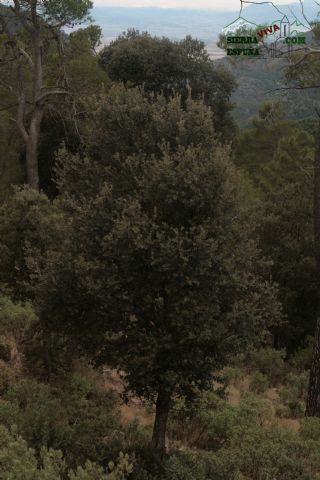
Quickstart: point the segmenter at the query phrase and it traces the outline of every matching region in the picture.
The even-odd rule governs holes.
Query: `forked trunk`
[[[165,390],[159,390],[156,405],[156,411],[152,439],[150,443],[150,449],[152,457],[156,462],[161,463],[165,455],[166,451],[166,432],[169,410],[171,395],[171,393]]]

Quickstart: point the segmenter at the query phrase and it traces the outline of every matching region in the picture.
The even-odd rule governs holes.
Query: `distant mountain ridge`
[[[187,9],[144,7],[135,8],[123,7],[94,7],[92,16],[98,25],[102,26],[104,40],[107,44],[129,28],[135,28],[141,31],[146,31],[153,35],[160,36],[165,36],[173,40],[179,40],[190,34],[194,37],[204,41],[212,58],[218,59],[224,56],[224,52],[215,45],[224,27],[238,18],[240,9],[233,11],[194,9]],[[274,20],[274,8],[269,4],[260,4],[258,5],[248,5],[243,9],[242,16],[254,24],[265,24]],[[304,0],[304,8],[307,18],[314,19],[320,9],[313,0]],[[280,9],[288,14],[300,8],[299,1],[286,5],[281,5]]]
[[[102,27],[104,37],[108,40],[112,40],[129,28],[135,28],[141,31],[148,31],[151,35],[166,36],[174,40],[179,40],[190,34],[208,44],[216,41],[223,28],[238,18],[240,9],[233,11],[194,9],[186,9],[143,7],[132,8],[126,7],[94,7],[93,12],[93,18]],[[245,6],[241,16],[251,23],[260,24],[272,23],[276,19],[273,5],[269,4],[253,4]],[[299,1],[278,7],[289,18],[294,12],[299,22],[304,23]],[[303,4],[305,14],[308,20],[315,19],[320,8],[313,0],[304,0]]]

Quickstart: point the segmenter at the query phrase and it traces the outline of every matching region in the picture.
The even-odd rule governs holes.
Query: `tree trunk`
[[[320,292],[318,292],[317,321],[315,335],[315,343],[313,353],[312,364],[310,374],[308,393],[306,408],[306,416],[316,416],[320,417],[320,317],[319,304]],[[320,279],[320,122],[319,127],[314,162],[314,228],[315,252],[317,275],[318,279]]]
[[[152,439],[150,443],[150,449],[152,457],[156,462],[161,463],[163,459],[166,452],[166,447],[165,443],[166,437],[167,420],[168,418],[171,395],[171,393],[165,390],[159,389],[156,405],[156,411]]]
[[[315,342],[313,354],[312,364],[310,374],[308,393],[306,408],[306,416],[315,416],[320,417],[320,317],[318,314],[316,329],[315,338]]]
[[[27,178],[27,182],[30,187],[38,191],[39,189],[39,182],[38,159],[38,149],[40,130],[43,113],[42,108],[38,107],[34,112],[32,118],[30,126],[30,130],[26,144],[26,158]]]
[[[30,187],[38,191],[39,189],[38,153],[38,148],[41,124],[43,116],[44,108],[40,99],[42,90],[43,82],[42,51],[42,43],[39,24],[36,12],[32,6],[31,10],[33,26],[32,40],[33,48],[33,62],[32,66],[33,72],[33,91],[32,95],[33,99],[33,109],[26,144],[26,156],[27,178],[27,182]]]
[[[43,333],[42,331],[43,339],[43,359],[46,375],[49,380],[52,374],[52,365],[51,344],[51,334],[49,330],[49,329],[44,326],[43,327]]]
[[[42,65],[42,45],[40,35],[40,31],[37,25],[37,19],[35,19],[35,29],[33,37],[34,53],[33,80],[33,99],[34,109],[32,113],[28,138],[26,145],[27,177],[28,185],[36,190],[39,190],[39,177],[38,154],[38,150],[40,131],[44,108],[39,99],[41,93],[43,76]]]

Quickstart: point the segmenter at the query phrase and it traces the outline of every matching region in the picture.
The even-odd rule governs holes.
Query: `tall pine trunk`
[[[167,423],[169,412],[171,393],[163,389],[159,389],[156,405],[156,411],[152,439],[150,443],[150,448],[151,454],[153,459],[159,463],[163,460],[166,452],[166,435]]]
[[[316,416],[320,417],[320,314],[319,305],[320,291],[318,291],[317,306],[317,318],[315,336],[315,340],[309,383],[308,394],[306,408],[306,416]],[[318,134],[315,153],[314,164],[314,229],[315,251],[317,274],[318,279],[320,279],[320,124],[319,122],[318,130]]]
[[[39,189],[39,178],[38,155],[38,150],[40,131],[43,114],[43,110],[41,107],[37,107],[33,113],[28,138],[26,142],[26,159],[27,181],[28,185],[32,188],[38,191]]]

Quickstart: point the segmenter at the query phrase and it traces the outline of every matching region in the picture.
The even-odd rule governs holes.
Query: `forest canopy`
[[[0,478],[16,480],[302,480],[320,480],[319,311],[320,231],[319,118],[289,119],[281,101],[261,104],[248,129],[235,128],[232,98],[237,82],[228,63],[212,61],[203,42],[189,36],[179,42],[130,29],[105,46],[100,27],[90,22],[91,1],[18,1],[0,4]],[[295,53],[287,70],[287,82],[302,89],[317,81],[318,56]],[[304,75],[294,69],[297,61],[303,66]]]

